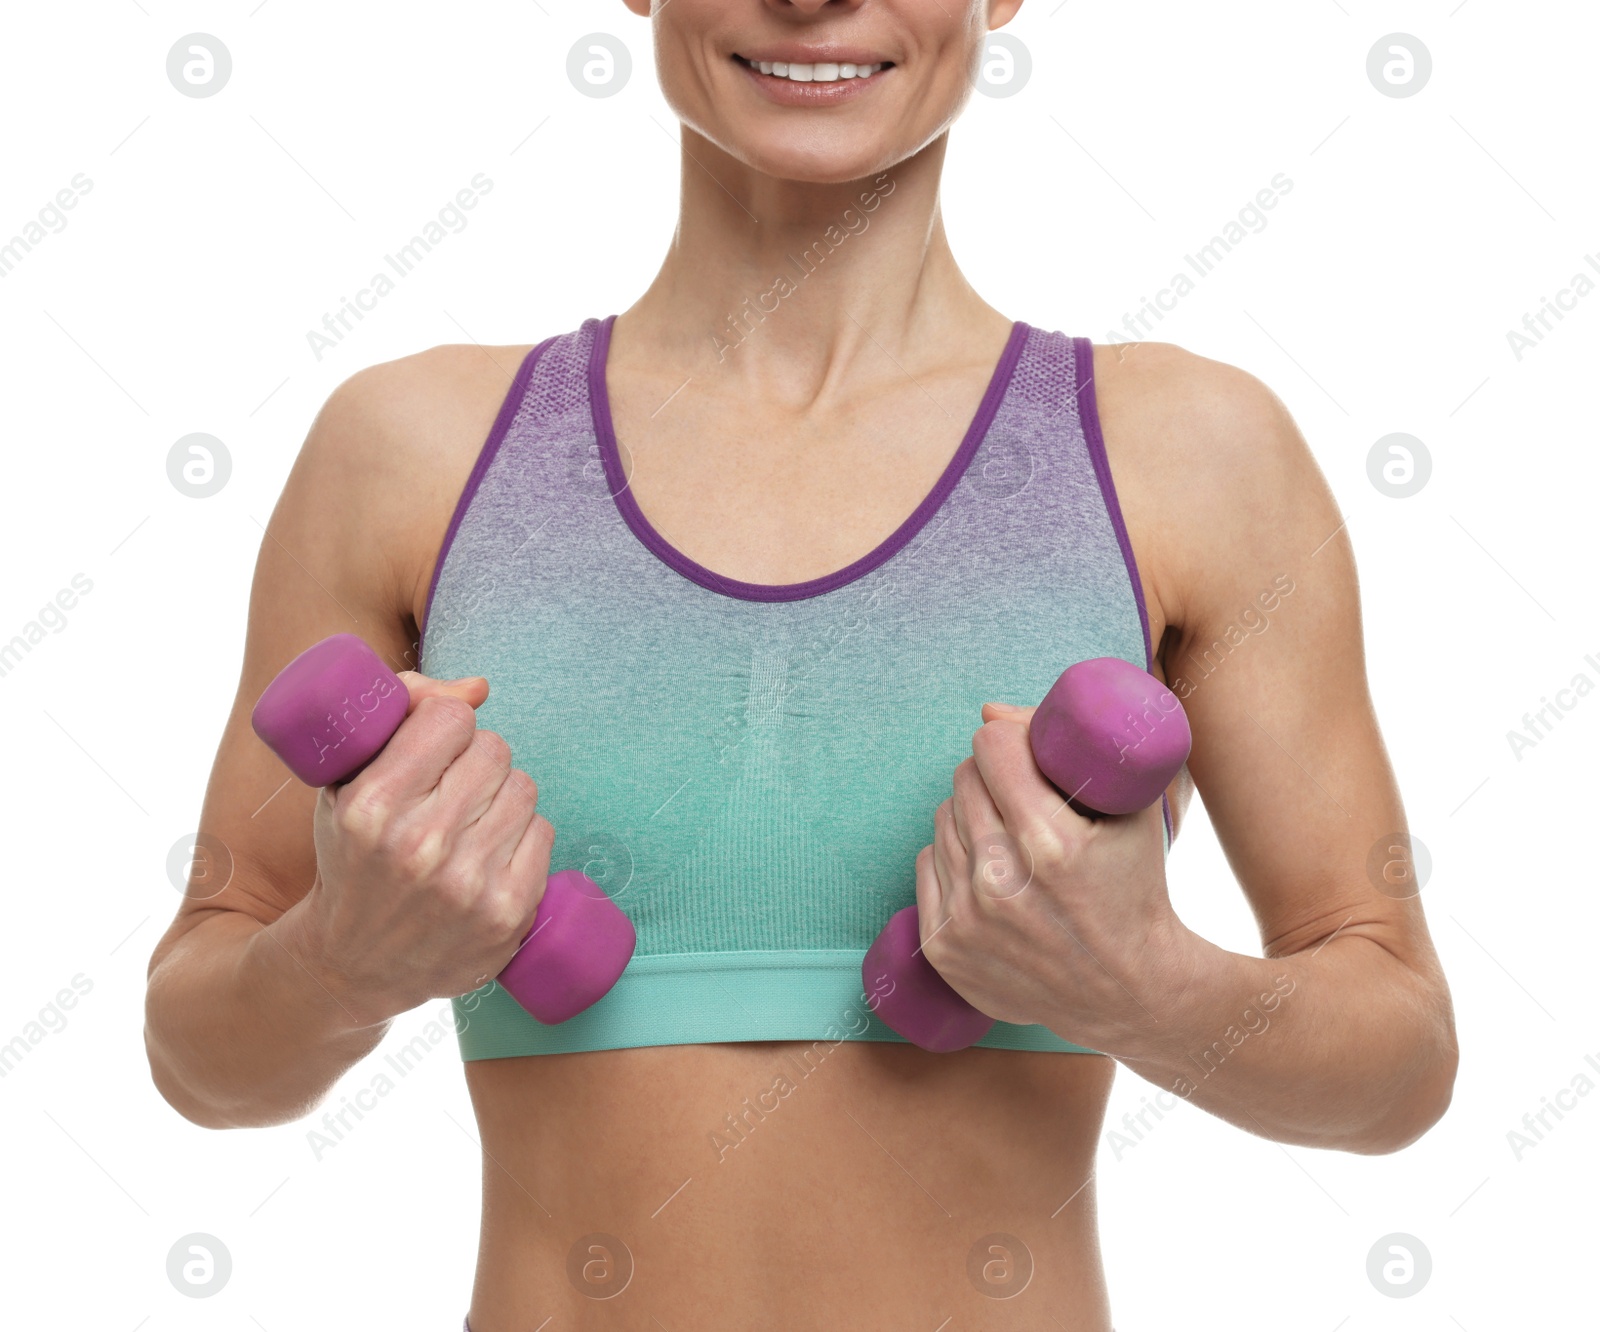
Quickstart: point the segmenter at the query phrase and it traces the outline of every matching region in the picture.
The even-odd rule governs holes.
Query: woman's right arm
[[[250,728],[250,711],[276,672],[306,646],[334,632],[356,632],[396,670],[413,664],[412,600],[419,577],[426,578],[449,515],[441,516],[440,440],[417,441],[424,355],[358,372],[333,392],[314,422],[265,532],[252,585],[243,668],[204,798],[194,869],[175,918],[153,951],[148,972],[145,1039],[153,1080],[164,1098],[184,1117],[207,1128],[279,1124],[307,1114],[345,1072],[378,1045],[394,1016],[432,997],[466,993],[510,958],[542,895],[552,830],[535,812],[537,792],[527,775],[513,772],[504,740],[475,726],[473,710],[488,693],[483,679],[445,684],[406,674],[413,710],[381,755],[352,782],[320,793],[299,783]]]

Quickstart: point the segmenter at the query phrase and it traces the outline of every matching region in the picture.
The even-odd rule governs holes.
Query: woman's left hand
[[[1078,815],[1038,768],[1029,745],[1028,724],[1036,709],[985,704],[985,723],[973,736],[973,754],[954,770],[953,795],[935,810],[935,841],[916,857],[916,897],[924,955],[949,984],[980,1011],[1005,1022],[1042,1024],[1064,1038],[1113,1054],[1147,1036],[1179,999],[1196,962],[1192,936],[1175,916],[1166,890],[1161,802],[1133,815],[1090,819]]]

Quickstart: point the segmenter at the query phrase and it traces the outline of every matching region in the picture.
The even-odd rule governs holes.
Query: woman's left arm
[[[1066,1038],[1112,1055],[1142,1077],[1247,1130],[1284,1142],[1368,1153],[1393,1152],[1420,1137],[1449,1106],[1458,1054],[1449,991],[1428,934],[1412,869],[1405,815],[1368,692],[1353,546],[1326,482],[1283,404],[1250,375],[1167,346],[1141,344],[1110,389],[1122,426],[1140,441],[1110,455],[1138,473],[1129,525],[1168,626],[1160,658],[1167,684],[1182,701],[1194,735],[1188,771],[1259,925],[1263,956],[1243,956],[1206,942],[1180,922],[1167,895],[1159,810],[1090,822],[1070,810],[1033,764],[1025,724],[1033,709],[988,709],[918,864],[918,898],[926,955],[952,985],[984,1011],[1009,1021],[1039,1022]]]

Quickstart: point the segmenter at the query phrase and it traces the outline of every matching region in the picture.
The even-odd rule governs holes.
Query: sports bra
[[[429,589],[418,669],[435,679],[485,675],[493,688],[477,720],[509,741],[515,762],[539,783],[539,811],[556,830],[550,869],[581,868],[625,910],[637,930],[636,953],[613,990],[562,1025],[541,1025],[494,982],[452,1002],[464,1060],[661,1045],[754,1040],[904,1041],[868,1007],[860,973],[865,952],[893,913],[915,901],[915,863],[989,700],[1036,703],[1070,663],[1104,655],[1151,667],[1149,618],[1096,417],[1090,341],[1015,323],[970,427],[930,493],[887,539],[846,568],[805,582],[767,586],[724,577],[687,558],[650,525],[632,496],[613,431],[605,372],[614,314],[538,343],[524,358],[456,506]],[[997,1022],[978,1046],[1018,1050],[1088,1052],[1040,1025]],[[1163,797],[1164,847],[1171,848],[1171,817]]]

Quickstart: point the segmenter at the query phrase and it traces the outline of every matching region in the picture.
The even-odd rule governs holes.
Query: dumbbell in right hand
[[[409,695],[405,685],[362,638],[338,633],[311,646],[284,667],[264,691],[251,714],[253,730],[303,782],[319,788],[351,780],[377,756],[408,714]],[[545,1024],[561,1023],[592,1005],[612,988],[631,959],[637,938],[629,917],[590,878],[575,869],[550,873],[533,924],[497,981],[531,1015]]]

